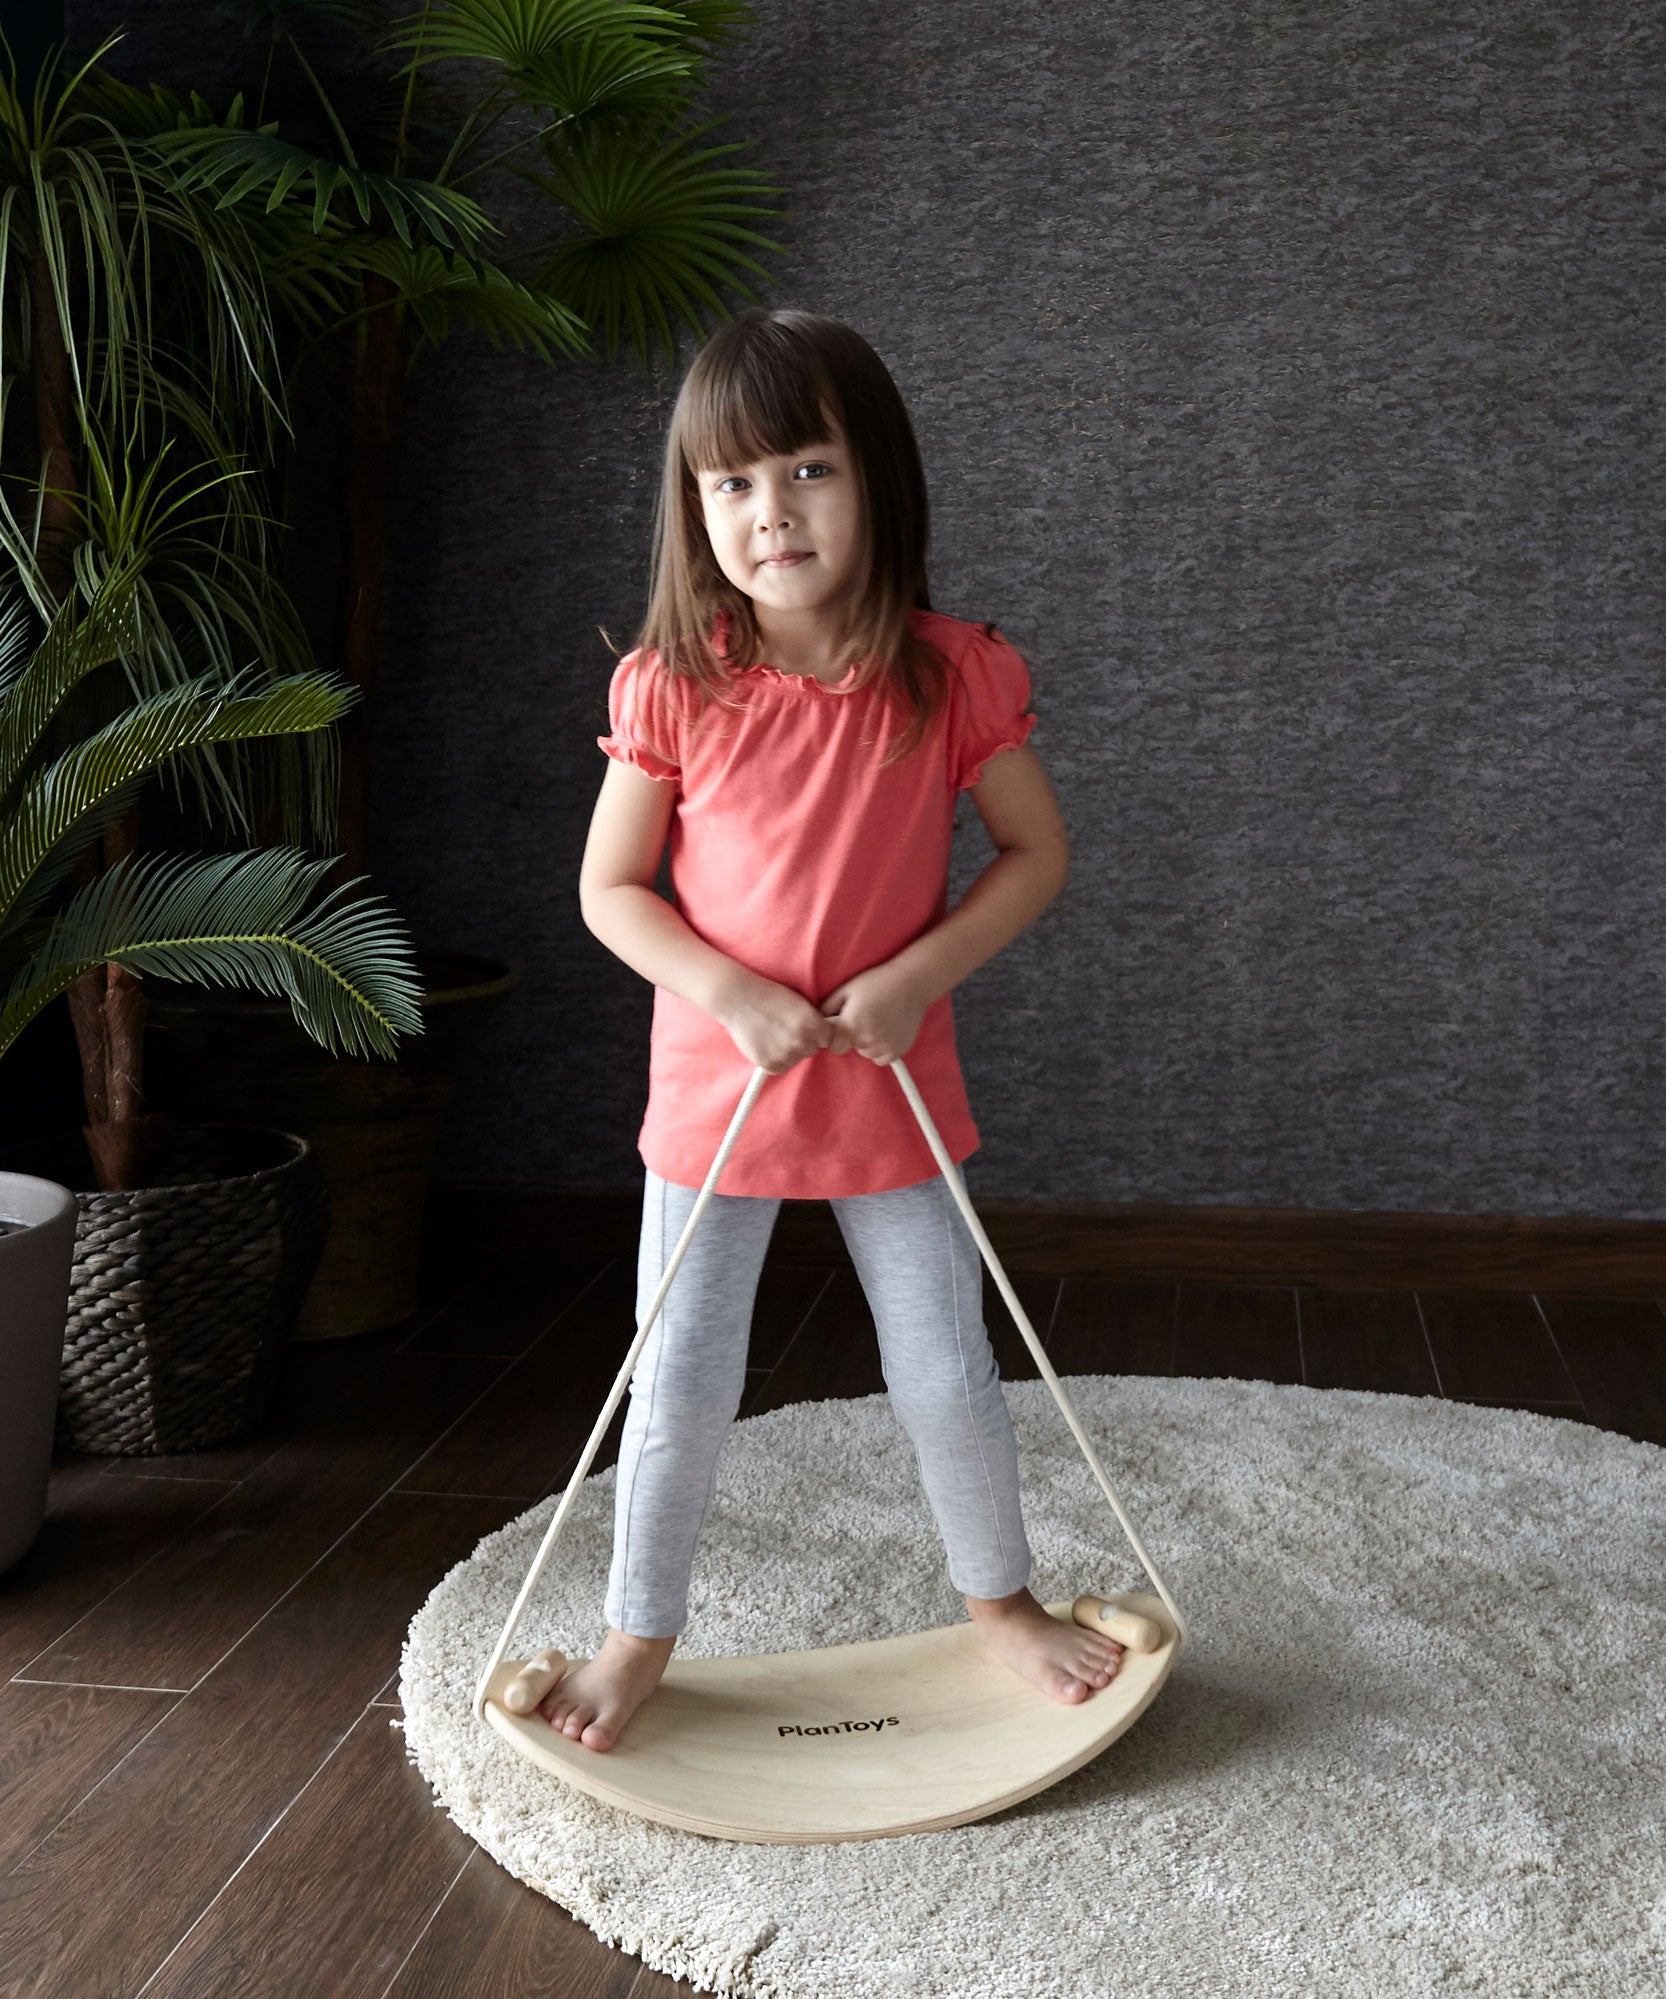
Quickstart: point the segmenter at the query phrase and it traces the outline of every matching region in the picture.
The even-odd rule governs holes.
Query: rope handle
[[[723,1170],[770,1071],[758,1065],[741,1098],[677,1244],[492,1652],[477,1682],[472,1710],[483,1721],[486,1689],[508,1651],[525,1608],[631,1379],[648,1335]],[[1153,1566],[992,1247],[915,1082],[900,1057],[889,1063],[906,1095],[937,1162],[1041,1374],[1156,1591],[1174,1620],[1180,1645],[1189,1637],[1188,1627]]]

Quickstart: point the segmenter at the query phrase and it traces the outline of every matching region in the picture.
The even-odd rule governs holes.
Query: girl
[[[1058,1700],[1080,1702],[1115,1674],[1121,1645],[1049,1614],[1031,1593],[1013,1433],[981,1312],[981,1256],[889,1063],[904,1057],[953,1161],[979,1145],[956,1056],[949,991],[1035,919],[1067,879],[1068,842],[1050,785],[1027,738],[1035,723],[1025,662],[997,630],[932,611],[926,583],[928,500],[914,432],[892,377],[859,333],[802,310],[751,310],[717,330],[699,350],[676,400],[666,446],[649,606],[637,647],[618,662],[609,689],[608,765],[580,869],[586,927],[655,986],[648,1103],[638,1142],[646,1173],[636,1291],[640,1324],[755,1067],[770,1073],[669,1290],[633,1373],[618,1461],[614,1541],[602,1649],[546,1695],[539,1711],[568,1738],[605,1752],[658,1681],[687,1618],[687,1586],[723,1443],[740,1403],[757,1282],[781,1198],[829,1199],[871,1306],[892,1406],[914,1446],[955,1586],[994,1654]],[[950,916],[946,889],[955,801],[968,788],[1000,852]],[[669,837],[673,902],[653,888]]]

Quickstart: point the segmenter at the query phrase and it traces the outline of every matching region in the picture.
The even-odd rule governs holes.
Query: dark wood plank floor
[[[411,1322],[353,1340],[291,1348],[271,1421],[253,1442],[160,1460],[59,1455],[40,1542],[0,1583],[0,1999],[136,1999],[495,1995],[559,1989],[571,1999],[655,1999],[687,1989],[617,1952],[501,1869],[437,1808],[396,1732],[398,1651],[410,1619],[438,1578],[486,1534],[564,1484],[633,1333],[634,1258],[552,1267],[498,1259],[431,1275],[424,1308]],[[1435,1396],[1544,1411],[1666,1445],[1666,1319],[1659,1301],[1154,1284],[1018,1273],[1013,1284],[1057,1371],[1216,1375]],[[803,1264],[771,1251],[757,1298],[746,1411],[881,1389],[871,1319],[849,1263]],[[986,1272],[985,1313],[1007,1378],[1034,1377],[1030,1356]]]

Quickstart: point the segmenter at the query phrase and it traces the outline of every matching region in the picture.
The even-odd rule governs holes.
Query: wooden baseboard
[[[1005,1269],[1101,1275],[1132,1281],[1314,1286],[1342,1290],[1429,1290],[1576,1294],[1666,1299],[1666,1220],[1608,1220],[1597,1218],[1103,1204],[974,1197],[974,1207]],[[429,1192],[429,1239],[455,1231],[471,1248],[509,1257],[554,1251],[576,1257],[636,1255],[642,1188],[604,1189],[436,1181]],[[828,1202],[783,1200],[769,1252],[777,1261],[847,1261],[842,1237]]]

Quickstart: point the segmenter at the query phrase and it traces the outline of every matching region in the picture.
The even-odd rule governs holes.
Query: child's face
[[[865,514],[857,469],[838,420],[830,415],[827,437],[794,453],[772,456],[750,464],[701,469],[698,478],[705,526],[717,563],[730,582],[754,600],[760,610],[784,614],[842,613],[866,591],[868,559]],[[783,564],[766,559],[776,552],[803,553],[802,560]]]

